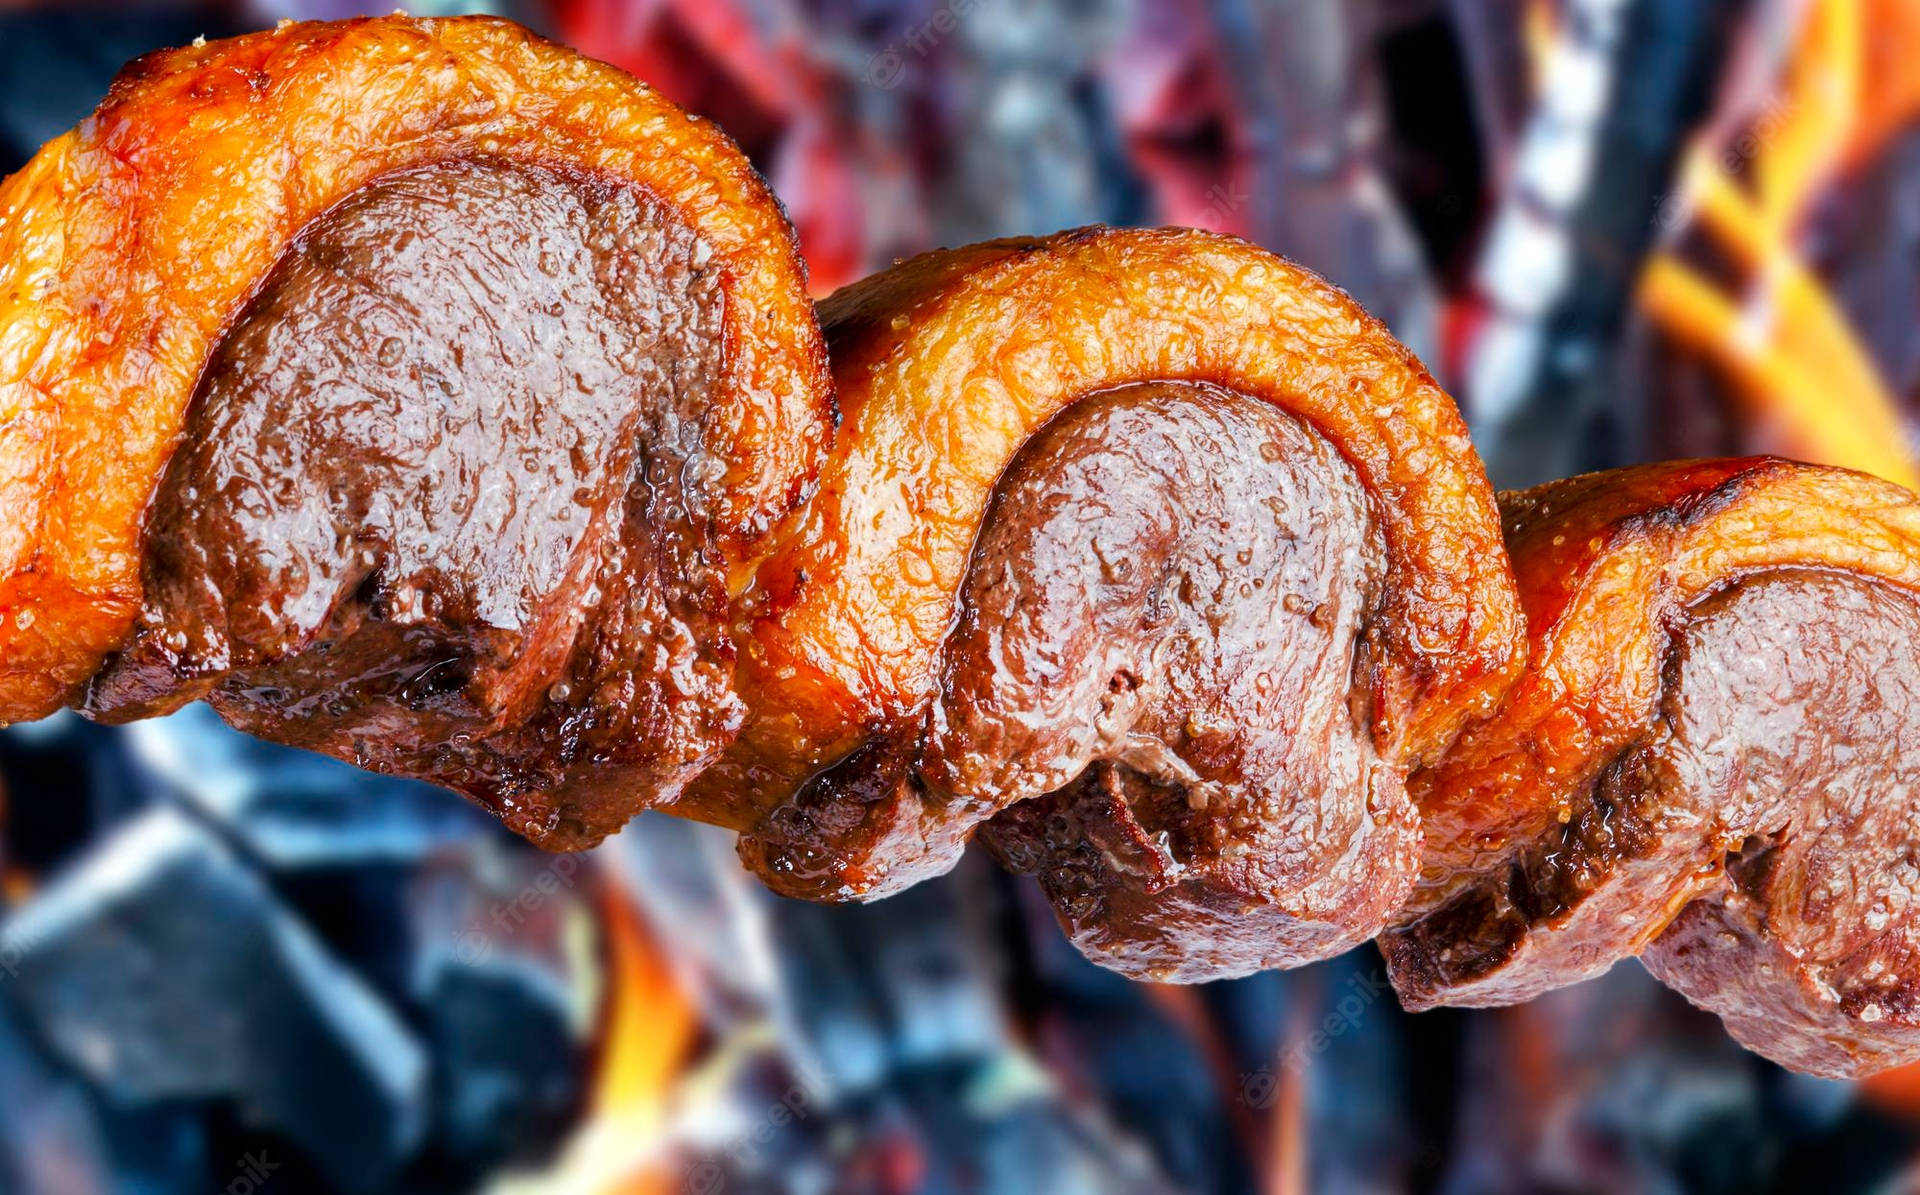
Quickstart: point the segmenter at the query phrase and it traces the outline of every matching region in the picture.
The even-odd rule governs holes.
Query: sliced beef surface
[[[1400,768],[1376,751],[1368,695],[1378,644],[1369,638],[1382,597],[1387,551],[1355,472],[1316,430],[1269,404],[1207,386],[1139,386],[1108,392],[1048,427],[1004,479],[977,548],[934,722],[926,772],[932,786],[968,806],[1001,809],[985,837],[1003,859],[1038,876],[1082,949],[1137,973],[1179,978],[1245,972],[1317,958],[1370,937],[1403,895],[1416,861],[1419,834]]]
[[[1265,402],[1199,384],[1141,384],[1100,392],[1066,409],[1029,441],[1000,480],[976,543],[938,690],[916,742],[875,744],[822,776],[758,838],[756,862],[787,862],[776,882],[870,864],[897,885],[951,866],[975,828],[1010,866],[1038,875],[1078,944],[1110,967],[1165,978],[1238,973],[1320,957],[1371,936],[1404,893],[1417,863],[1418,826],[1397,764],[1376,750],[1368,696],[1378,648],[1371,634],[1386,577],[1384,539],[1355,472],[1316,430]]]
[[[1920,597],[1897,587],[1836,571],[1780,570],[1738,581],[1687,610],[1669,649],[1661,701],[1644,737],[1609,763],[1566,822],[1387,942],[1397,965],[1454,1003],[1506,1003],[1599,973],[1625,954],[1641,952],[1653,973],[1723,1019],[1742,1042],[1799,1070],[1834,1075],[1861,1073],[1920,1050],[1920,747],[1911,730],[1920,720]]]
[[[1875,1070],[1920,1055],[1920,736],[1920,598],[1904,590],[1832,574],[1783,575],[1718,596],[1697,610],[1676,659],[1687,699],[1672,717],[1670,763],[1673,787],[1694,793],[1719,842],[1731,844],[1711,882],[1649,946],[1643,957],[1653,974],[1722,1018],[1741,1042],[1799,1071],[1840,1076]]]
[[[185,433],[149,511],[144,606],[135,638],[94,681],[86,706],[98,718],[134,719],[204,696],[239,727],[370,767],[431,779],[483,800],[528,835],[556,846],[588,841],[623,822],[637,798],[671,796],[682,777],[729,739],[739,719],[726,632],[726,591],[710,518],[720,470],[704,451],[702,415],[722,364],[722,296],[703,244],[639,188],[564,169],[472,159],[391,176],[364,188],[303,231],[227,334],[200,381]]]

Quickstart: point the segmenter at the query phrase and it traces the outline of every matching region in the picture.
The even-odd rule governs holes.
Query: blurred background
[[[1066,946],[1036,891],[982,862],[872,908],[827,909],[774,900],[742,875],[725,834],[651,815],[584,857],[542,856],[454,798],[240,738],[201,710],[114,732],[65,717],[0,733],[0,1192],[496,1192],[502,1195],[986,1192],[1920,1191],[1920,1071],[1849,1085],[1794,1077],[1756,1059],[1634,966],[1515,1010],[1401,1014],[1371,946],[1319,967],[1190,989],[1131,984],[1094,969]],[[1191,224],[1244,235],[1325,273],[1392,325],[1461,400],[1498,484],[1511,486],[1639,459],[1768,450],[1916,482],[1912,423],[1920,386],[1920,0],[557,0],[408,6],[420,12],[497,11],[632,71],[727,128],[765,172],[797,221],[819,294],[926,247],[1097,222]],[[363,7],[329,0],[83,7],[0,2],[0,167],[9,170],[92,108],[122,61],[151,48]]]

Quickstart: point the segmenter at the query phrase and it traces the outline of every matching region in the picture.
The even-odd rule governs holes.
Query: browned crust
[[[1833,569],[1920,591],[1920,499],[1897,485],[1847,470],[1756,457],[1727,460],[1672,462],[1577,477],[1501,496],[1506,538],[1528,623],[1527,670],[1491,718],[1467,729],[1439,763],[1415,774],[1409,785],[1426,821],[1427,843],[1421,883],[1399,921],[1410,925],[1480,879],[1503,868],[1528,844],[1575,814],[1605,768],[1647,731],[1661,699],[1664,663],[1687,608],[1745,578],[1781,569]],[[1403,1001],[1418,1008],[1441,1003],[1505,1003],[1532,988],[1503,975],[1483,994],[1471,984],[1430,990],[1409,970],[1401,982]],[[1670,908],[1645,910],[1624,953],[1636,951],[1663,931],[1693,892],[1687,889]]]
[[[0,723],[37,717],[56,709],[126,636],[139,604],[142,515],[179,434],[199,373],[228,323],[301,227],[371,180],[391,172],[474,155],[597,171],[645,188],[688,222],[716,257],[726,281],[729,385],[712,450],[728,470],[720,530],[735,557],[750,559],[752,543],[803,498],[831,429],[830,384],[793,234],[775,200],[730,140],[623,73],[545,41],[504,20],[395,18],[308,24],[146,56],[126,68],[97,112],[0,185],[0,509]]]
[[[1454,404],[1407,349],[1343,293],[1316,276],[1236,238],[1195,231],[1088,228],[1041,239],[1006,240],[920,256],[833,295],[822,307],[844,419],[815,498],[761,573],[764,610],[742,652],[751,719],[738,747],[708,778],[706,804],[745,791],[761,809],[895,719],[909,716],[931,690],[975,534],[996,481],[1026,438],[1065,406],[1096,390],[1143,381],[1206,382],[1269,401],[1310,423],[1350,460],[1378,506],[1390,553],[1385,664],[1373,679],[1376,738],[1398,759],[1433,756],[1466,721],[1488,711],[1521,666],[1520,616],[1500,545],[1494,499]]]

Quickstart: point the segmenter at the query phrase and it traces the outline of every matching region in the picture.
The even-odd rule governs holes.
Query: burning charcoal
[[[244,1122],[273,1131],[315,1157],[349,1190],[374,1189],[414,1147],[424,1129],[428,1063],[417,1040],[391,1009],[331,955],[228,846],[183,813],[163,806],[134,820],[80,861],[9,920],[5,934],[19,946],[15,977],[7,989],[53,1052],[121,1106],[139,1107],[174,1101],[230,1102]]]
[[[1492,169],[1489,141],[1510,135],[1522,114],[1524,73],[1494,75],[1495,64],[1517,59],[1518,0],[1479,0],[1449,4],[1444,0],[1377,0],[1379,30],[1372,91],[1382,96],[1376,157],[1417,238],[1432,276],[1424,296],[1430,305],[1440,300],[1437,283],[1458,281],[1470,265],[1470,252],[1483,218]],[[1427,360],[1437,363],[1441,355],[1435,326],[1435,343],[1406,342]],[[1513,84],[1513,94],[1486,84],[1496,79]],[[1388,219],[1396,214],[1393,205],[1385,205]]]
[[[1073,4],[1033,4],[1002,0],[979,0],[952,24],[950,35],[924,20],[906,31],[898,57],[921,70],[951,56],[971,85],[954,92],[955,120],[962,130],[949,171],[929,196],[941,235],[958,239],[1039,233],[1098,220],[1124,220],[1124,188],[1113,185],[1116,165],[1106,151],[1106,117],[1088,85],[1098,58],[1120,30],[1121,6],[1113,0],[1088,0]]]
[[[1418,1168],[1428,1144],[1418,1138],[1402,1086],[1406,1063],[1398,1031],[1405,1020],[1387,978],[1384,962],[1373,948],[1367,946],[1288,978],[1300,1016],[1290,1027],[1280,1058],[1280,1069],[1298,1074],[1304,1106],[1297,1144],[1314,1191],[1393,1190],[1407,1187],[1409,1174]]]
[[[433,787],[366,772],[316,754],[266,743],[230,729],[202,704],[168,717],[99,733],[130,749],[135,789],[160,790],[191,807],[238,842],[250,859],[264,867],[266,880],[328,947],[391,1000],[412,1001],[418,945],[451,942],[459,927],[438,926],[419,931],[411,910],[420,876],[448,872],[460,889],[474,888],[482,875],[513,873],[501,882],[510,893],[525,883],[512,868],[523,861],[529,875],[555,861],[501,829],[493,817]]]
[[[469,965],[448,960],[434,970],[423,995],[424,1030],[435,1062],[435,1111],[430,1144],[475,1179],[504,1164],[537,1162],[550,1153],[579,1113],[588,1059],[572,1028],[567,990],[543,971],[511,956],[497,956]]]
[[[732,833],[664,815],[644,815],[595,851],[598,862],[632,879],[626,886],[658,943],[671,959],[674,972],[713,1029],[723,1032],[743,1024],[761,1022],[776,1011],[781,1000],[779,967],[767,932],[768,894],[739,864]]]
[[[835,1088],[860,1088],[899,1070],[932,1063],[990,1057],[1005,1048],[1006,1028],[980,928],[969,922],[964,894],[978,871],[964,865],[956,874],[873,905],[834,907],[783,901],[770,903],[771,928],[798,1032],[821,1047],[817,1067]]]
[[[1768,1177],[1765,1189],[1787,1195],[1808,1191],[1857,1192],[1866,1195],[1909,1195],[1920,1188],[1920,1136],[1913,1125],[1898,1122],[1858,1109],[1819,1135],[1785,1140],[1786,1151]]]
[[[884,1098],[850,1112],[863,1126],[861,1145],[839,1157],[836,1190],[856,1195],[955,1195],[965,1192],[1017,1193],[1035,1190],[1035,1176],[1045,1176],[1044,1189],[1064,1195],[1165,1195],[1190,1189],[1168,1182],[1143,1148],[1094,1118],[1070,1110],[1040,1072],[1030,1064],[1010,1057],[978,1065],[921,1069],[899,1077]]]
[[[1497,149],[1509,143],[1524,122],[1530,92],[1525,40],[1525,17],[1532,0],[1441,0],[1454,33],[1474,97],[1475,117]],[[1487,146],[1476,152],[1489,152]]]
[[[971,860],[953,874],[874,905],[829,908],[779,900],[743,884],[732,849],[703,850],[709,831],[644,818],[601,851],[607,862],[637,876],[632,888],[665,948],[696,976],[724,974],[719,956],[729,952],[762,980],[718,1003],[733,1011],[764,1002],[763,1020],[736,1022],[734,1040],[762,1040],[768,1021],[781,1027],[778,1050],[721,1050],[718,1072],[704,1076],[724,1094],[684,1117],[679,1129],[687,1191],[767,1192],[1026,1191],[1043,1175],[1048,1190],[1129,1192],[1203,1188],[1168,1186],[1151,1154],[1058,1086],[1009,1036],[991,930],[979,913],[997,906],[1000,875]],[[1156,1022],[1110,1055],[1131,1057],[1134,1075],[1158,1074],[1142,1054],[1168,1042],[1164,1024]],[[1123,992],[1140,990],[1072,955],[1077,966]],[[1140,1102],[1184,1105],[1143,1079]],[[1071,955],[1049,914],[1045,932]],[[1203,1076],[1205,1096],[1217,1103],[1219,1089]]]
[[[1761,1132],[1759,1095],[1752,1068],[1726,1065],[1727,1058],[1683,1047],[1658,1053],[1637,1050],[1626,1055],[1579,1114],[1559,1124],[1541,1152],[1548,1178],[1574,1185],[1648,1189],[1665,1183],[1686,1191],[1751,1191],[1772,1167],[1773,1159]]]
[[[1257,1064],[1242,1069],[1216,1065],[1195,1033],[1213,1030],[1204,1020],[1176,1022],[1155,998],[1156,988],[1128,981],[1087,961],[1065,938],[1044,899],[1027,881],[1004,881],[1014,892],[1021,966],[1011,982],[1041,1062],[1063,1089],[1077,1093],[1150,1151],[1179,1190],[1194,1192],[1240,1192],[1256,1186],[1249,1151],[1259,1121],[1274,1105],[1273,1069]],[[1270,975],[1254,982],[1254,988],[1279,998],[1284,981]],[[1163,993],[1181,1001],[1184,988]]]
[[[1388,120],[1376,64],[1366,52],[1377,5],[1346,0],[1297,0],[1293,3],[1237,6],[1216,10],[1229,28],[1221,46],[1228,80],[1247,124],[1245,153],[1250,162],[1237,194],[1231,188],[1216,205],[1222,209],[1247,208],[1246,231],[1251,238],[1340,283],[1417,354],[1432,358],[1438,346],[1438,303],[1418,240],[1380,174],[1380,132]],[[1437,94],[1428,96],[1419,110],[1427,115],[1443,110]]]
[[[60,793],[59,800],[28,799],[9,802],[3,853],[14,864],[38,873],[52,868],[93,837],[144,808],[158,793],[155,785],[144,781],[130,759],[124,736],[65,712],[39,722],[0,730],[0,773],[5,790],[31,797],[43,793]]]
[[[34,1041],[4,998],[0,1000],[0,1119],[0,1190],[28,1195],[103,1195],[110,1191],[138,1191],[142,1195],[198,1195],[210,1188],[206,1137],[195,1118],[179,1109],[129,1110],[108,1107],[78,1079],[52,1059]],[[0,986],[8,978],[0,968]]]
[[[356,869],[337,878],[369,896],[369,909],[351,920],[358,925],[384,920],[406,944],[394,957],[408,968],[397,993],[425,1038],[434,1063],[434,1107],[429,1144],[434,1172],[465,1178],[447,1189],[460,1189],[504,1164],[539,1163],[559,1144],[580,1114],[592,1069],[587,1039],[598,981],[579,960],[578,943],[591,940],[597,914],[592,855],[553,855],[488,833],[464,851],[440,853],[411,869]],[[398,882],[382,912],[371,879],[384,873]]]
[[[1781,1072],[1741,1050],[1702,1013],[1656,985],[1637,965],[1622,965],[1600,980],[1550,994],[1532,1003],[1471,1020],[1461,1089],[1467,1094],[1456,1128],[1457,1155],[1443,1190],[1466,1192],[1557,1190],[1743,1192],[1768,1190],[1799,1119],[1807,1135],[1832,1131],[1838,1109],[1802,1086],[1784,1092],[1776,1081]],[[1845,1084],[1823,1084],[1825,1097],[1845,1096]],[[1816,1105],[1784,1115],[1786,1102]],[[1852,1183],[1825,1189],[1865,1189]]]
[[[967,887],[985,874],[974,868],[873,905],[829,907],[775,899],[747,879],[729,842],[710,829],[644,817],[601,851],[606,860],[635,878],[630,887],[654,931],[701,1003],[723,1027],[747,1016],[773,1020],[788,1031],[798,1066],[836,1091],[865,1089],[902,1067],[930,1061],[991,1055],[1004,1047],[1005,1028],[990,960],[991,945],[965,916]]]
[[[536,1157],[555,1144],[577,1111],[587,1074],[575,986],[562,940],[565,923],[587,918],[577,883],[589,866],[585,856],[545,854],[504,832],[480,810],[427,785],[378,776],[314,754],[268,744],[229,729],[203,705],[129,730],[139,763],[196,808],[243,841],[250,855],[269,866],[272,888],[326,944],[421,1030],[433,1061],[432,1117],[426,1159],[407,1172],[408,1188],[463,1189],[498,1165]]]
[[[1568,5],[1543,78],[1541,97],[1513,160],[1510,183],[1480,259],[1478,283],[1487,317],[1469,351],[1467,394],[1475,436],[1496,485],[1519,486],[1622,462],[1630,435],[1612,398],[1612,349],[1628,314],[1633,285],[1656,234],[1661,196],[1671,190],[1681,150],[1706,110],[1729,45],[1738,0],[1681,5],[1658,0],[1582,0]]]
[[[385,912],[405,936],[408,973],[396,987],[403,999],[424,1004],[449,967],[483,968],[497,964],[511,974],[522,975],[532,994],[557,1011],[573,1007],[578,1001],[565,995],[571,990],[591,992],[593,985],[576,960],[578,942],[590,940],[600,913],[595,901],[595,856],[591,854],[549,854],[520,843],[487,842],[486,848],[438,856],[398,876],[405,884]]]
[[[710,1064],[697,1098],[685,1108],[671,1130],[673,1165],[688,1195],[708,1195],[833,1190],[826,1141],[852,1135],[846,1121],[829,1105],[824,1085],[797,1072],[785,1057],[785,1043],[774,1043],[764,1031],[745,1035]]]
[[[722,1108],[709,1110],[682,1138],[680,1176],[684,1189],[695,1195],[794,1195],[828,1190],[840,1195],[1022,1195],[1030,1191],[1155,1195],[1186,1189],[1168,1184],[1145,1151],[1094,1117],[1073,1110],[1040,1071],[1017,1054],[1005,1053],[991,1060],[916,1068],[891,1075],[887,1082],[833,1107],[813,1103],[812,1089],[795,1083],[782,1088],[767,1055],[745,1055],[726,1079],[730,1093]]]

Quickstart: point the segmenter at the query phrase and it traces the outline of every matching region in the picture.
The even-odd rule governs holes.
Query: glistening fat
[[[1403,778],[1494,702],[1520,665],[1519,615],[1490,492],[1451,400],[1381,326],[1323,281],[1241,241],[1196,232],[1091,230],[928,255],[845,290],[814,321],[790,227],[735,147],[634,80],[497,21],[395,19],[307,25],[151,56],[128,69],[97,114],[6,184],[4,375],[19,411],[0,447],[18,522],[0,557],[0,715],[28,719],[70,702],[106,721],[151,716],[201,697],[245,730],[466,792],[544,846],[581,847],[656,806],[744,831],[743,854],[780,890],[825,899],[874,898],[950,866],[977,830],[1014,865],[1038,871],[1083,947],[1128,972],[1194,979],[1322,958],[1375,934],[1412,882],[1421,832]]]
[[[1756,458],[1652,465],[1581,477],[1502,497],[1507,536],[1531,632],[1529,668],[1492,718],[1466,732],[1445,760],[1413,778],[1428,833],[1422,882],[1381,943],[1405,1004],[1505,1005],[1596,974],[1636,953],[1658,977],[1721,1018],[1745,1045],[1797,1070],[1836,1076],[1865,1074],[1920,1057],[1916,834],[1920,703],[1920,501],[1901,487],[1848,471]]]
[[[1452,401],[1384,328],[1322,279],[1234,238],[1187,230],[1085,230],[924,255],[839,292],[821,308],[844,417],[814,498],[761,570],[760,608],[741,649],[749,718],[740,740],[692,790],[691,799],[746,809],[742,854],[778,890],[821,899],[872,898],[948,868],[977,830],[1006,862],[1037,874],[1079,946],[1106,965],[1137,975],[1196,980],[1324,958],[1372,936],[1405,895],[1421,836],[1403,777],[1494,704],[1521,664],[1520,623],[1490,490]]]
[[[732,685],[734,606],[775,526],[805,496],[831,432],[830,383],[792,232],[774,199],[731,142],[633,79],[501,21],[392,19],[305,25],[148,56],[126,68],[95,115],[42,151],[0,191],[0,501],[10,513],[0,552],[0,719],[36,718],[69,701],[104,721],[154,715],[202,697],[244,730],[466,792],[534,840],[556,847],[589,844],[647,806],[668,803],[734,734],[744,711]]]
[[[585,847],[651,807],[740,830],[743,859],[782,893],[824,900],[876,899],[951,867],[973,837],[1042,885],[1077,944],[1113,969],[1189,981],[1324,958],[1378,934],[1406,1004],[1500,1004],[1587,976],[1633,953],[1759,1051],[1815,1073],[1858,1074],[1920,1057],[1913,817],[1920,511],[1911,493],[1857,475],[1766,459],[1653,465],[1495,498],[1451,400],[1382,326],[1322,280],[1240,240],[1188,230],[1084,230],[923,255],[811,305],[791,226],[732,143],[632,79],[498,21],[394,19],[307,25],[150,56],[128,67],[98,112],[0,187],[0,721],[29,720],[70,704],[103,721],[148,717],[201,697],[245,730],[463,791],[546,847]]]

